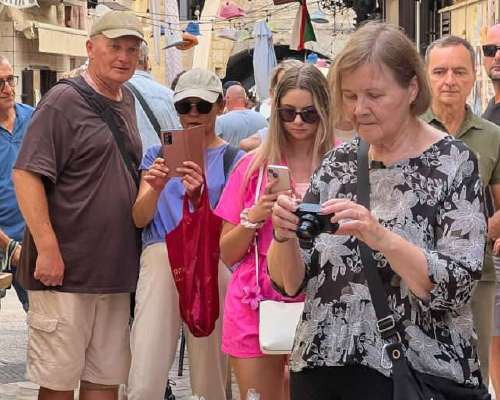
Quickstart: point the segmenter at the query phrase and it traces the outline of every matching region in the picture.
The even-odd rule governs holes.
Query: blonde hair
[[[387,67],[398,84],[403,88],[408,88],[412,79],[416,78],[418,85],[418,94],[410,106],[410,111],[413,116],[419,116],[427,110],[431,101],[431,92],[425,71],[423,62],[415,46],[407,36],[397,27],[390,24],[377,22],[368,22],[351,35],[346,45],[337,58],[329,74],[329,82],[333,98],[334,109],[338,111],[337,118],[343,107],[343,101],[341,87],[343,73],[352,71],[366,64],[383,65]]]
[[[302,62],[296,59],[285,59],[280,62],[273,70],[271,75],[270,84],[270,91],[274,94],[277,86],[280,75],[283,71],[283,73],[292,68],[297,68],[302,66],[303,64]]]
[[[312,65],[306,64],[288,69],[278,83],[273,101],[268,134],[265,141],[254,152],[255,156],[248,169],[244,181],[248,182],[249,177],[258,169],[268,163],[272,164],[281,163],[286,155],[286,149],[288,145],[287,133],[282,122],[279,118],[277,109],[281,106],[281,100],[290,90],[297,89],[308,91],[313,99],[313,104],[319,115],[320,119],[314,140],[312,165],[316,167],[324,155],[332,148],[333,138],[333,132],[331,128],[331,100],[326,79],[320,71]]]

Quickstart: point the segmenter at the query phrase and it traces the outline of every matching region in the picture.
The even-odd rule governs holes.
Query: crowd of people
[[[8,60],[0,55],[0,248],[2,271],[15,272],[14,287],[28,318],[27,377],[40,386],[39,400],[71,400],[78,389],[82,400],[117,400],[119,385],[125,385],[128,400],[163,400],[181,332],[187,340],[192,393],[210,400],[229,400],[226,388],[233,372],[242,399],[254,392],[263,400],[334,400],[367,399],[400,400],[400,356],[389,347],[397,344],[420,386],[431,387],[434,399],[488,399],[489,378],[500,397],[500,285],[495,281],[500,265],[494,255],[500,253],[500,98],[500,25],[491,26],[482,49],[485,68],[496,90],[482,118],[474,114],[467,103],[476,75],[476,52],[465,39],[448,35],[430,44],[424,59],[400,29],[381,22],[369,22],[351,34],[343,50],[336,57],[327,78],[314,65],[284,59],[271,75],[269,99],[250,110],[247,91],[238,81],[225,86],[213,71],[197,68],[182,72],[168,89],[153,80],[142,27],[136,16],[112,10],[94,22],[87,42],[88,64],[74,77],[59,81],[34,108],[15,102],[17,79]],[[221,224],[217,273],[220,310],[213,332],[202,337],[191,332],[181,317],[178,292],[165,240],[182,222],[184,204],[197,211],[205,197]],[[264,353],[259,338],[259,306],[263,300],[304,304],[290,355]],[[202,128],[204,165],[186,159],[175,171],[162,151],[162,131]],[[269,166],[286,167],[290,185],[279,189],[267,173]],[[305,205],[310,225],[318,229],[303,232]],[[378,313],[382,307],[390,314],[384,319]],[[376,291],[372,275],[382,283]],[[382,291],[382,305],[374,299]]]

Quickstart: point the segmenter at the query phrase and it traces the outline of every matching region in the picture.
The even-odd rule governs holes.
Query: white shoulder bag
[[[304,306],[303,302],[288,303],[270,300],[264,300],[259,303],[259,339],[261,351],[265,354],[290,354],[293,346],[296,329],[303,311]],[[255,262],[256,284],[259,285],[259,256],[256,236],[254,240]],[[254,205],[258,202],[263,175],[264,168],[260,167],[259,174]]]

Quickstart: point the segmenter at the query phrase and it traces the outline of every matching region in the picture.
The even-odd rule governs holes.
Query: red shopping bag
[[[184,195],[183,206],[183,217],[178,226],[165,237],[171,269],[179,297],[179,304],[181,316],[194,336],[199,337],[208,336],[214,329],[215,323],[219,316],[218,267],[220,253],[219,240],[222,227],[222,220],[212,212],[208,197],[206,183],[202,194],[199,208],[191,212],[189,208],[188,196]]]

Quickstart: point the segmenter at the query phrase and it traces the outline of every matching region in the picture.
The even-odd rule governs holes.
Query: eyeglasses
[[[484,56],[487,57],[495,57],[497,51],[500,50],[500,45],[491,44],[487,44],[482,46]]]
[[[13,88],[17,85],[18,81],[18,76],[11,75],[4,79],[0,79],[0,91],[3,91],[6,83],[12,88]]]
[[[174,104],[174,106],[177,112],[182,115],[187,114],[190,112],[193,106],[196,107],[197,112],[201,114],[207,114],[211,112],[213,104],[207,101],[201,100],[196,102],[192,101],[180,101]]]
[[[304,123],[312,124],[316,123],[321,119],[317,111],[314,107],[307,107],[299,111],[293,108],[284,107],[278,109],[278,115],[281,121],[286,122],[293,122],[298,114],[299,115]]]

